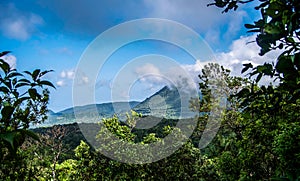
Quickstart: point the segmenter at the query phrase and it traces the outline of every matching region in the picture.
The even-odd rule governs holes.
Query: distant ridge
[[[60,111],[56,113],[49,111],[48,116],[49,118],[43,123],[36,127],[47,127],[59,124],[83,123],[95,123],[101,121],[102,118],[109,118],[116,114],[118,116],[123,120],[125,119],[125,113],[133,110],[140,113],[144,116],[154,116],[152,117],[171,119],[187,118],[191,117],[188,105],[182,105],[182,96],[176,88],[172,89],[166,86],[161,89],[152,95],[141,102],[136,101],[124,102],[118,102],[97,104],[93,104],[82,106],[78,106]],[[74,116],[76,111],[76,117]]]
[[[49,111],[48,115],[48,119],[43,123],[42,124],[37,126],[38,127],[45,127],[52,126],[56,124],[69,124],[77,122],[80,123],[93,123],[101,121],[102,118],[107,118],[111,117],[115,114],[124,114],[124,113],[129,111],[138,104],[141,102],[135,101],[131,101],[129,102],[115,102],[111,103],[93,104],[82,106],[78,106],[71,108],[66,109],[55,113],[53,111]],[[76,119],[75,116],[75,111],[76,113]]]
[[[66,109],[59,112],[57,113],[64,115],[73,115],[74,117],[74,112],[75,112],[80,115],[81,114],[91,114],[91,110],[92,111],[96,108],[99,114],[103,116],[107,115],[107,114],[123,112],[123,111],[127,111],[139,104],[141,102],[135,101],[131,101],[129,102],[113,102],[97,104],[93,104],[82,106],[74,106],[76,107]]]

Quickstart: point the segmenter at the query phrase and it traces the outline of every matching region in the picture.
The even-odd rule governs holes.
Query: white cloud
[[[60,74],[61,79],[62,78],[66,78],[66,74],[67,76],[66,71],[62,71]]]
[[[74,79],[75,73],[74,71],[68,71],[67,74],[67,78],[70,79]]]
[[[248,63],[252,63],[254,66],[262,64],[265,62],[269,62],[270,63],[275,61],[278,56],[281,52],[280,50],[272,51],[268,53],[263,56],[259,56],[260,48],[256,43],[257,42],[254,42],[256,38],[256,35],[251,35],[253,36],[241,37],[240,39],[233,41],[233,42],[228,52],[224,52],[216,54],[216,59],[218,63],[231,70],[233,75],[241,75],[241,71],[243,67],[242,64]],[[252,42],[254,43],[248,43]]]
[[[190,75],[195,75],[197,76],[201,71],[206,63],[204,62],[199,61],[201,60],[196,60],[195,64],[189,65],[182,65],[182,68],[186,70]]]
[[[158,86],[166,86],[179,88],[182,90],[188,90],[193,89],[195,84],[195,80],[198,74],[192,74],[198,70],[200,70],[199,66],[200,62],[197,61],[195,65],[191,65],[177,66],[171,65],[167,69],[163,70],[159,69],[158,66],[152,65],[154,64],[147,63],[143,66],[137,68],[135,71],[138,75],[140,77],[140,81],[147,84],[150,90]]]
[[[21,12],[12,4],[10,4],[5,7],[0,6],[2,11],[0,17],[0,27],[3,35],[7,36],[7,37],[19,40],[27,40],[33,33],[37,31],[37,27],[44,24],[44,20],[38,15],[31,13]],[[9,16],[3,16],[6,15],[9,14]]]
[[[61,87],[64,86],[71,84],[73,84],[70,82],[74,81],[76,75],[77,80],[78,81],[76,81],[78,85],[85,85],[89,83],[89,78],[79,70],[79,71],[76,72],[75,68],[70,70],[63,70],[59,75],[59,79],[56,84]],[[76,74],[77,72],[77,76]]]
[[[70,79],[74,79],[75,73],[75,71],[73,70],[64,70],[60,73],[60,77],[63,78]]]
[[[62,87],[66,85],[64,81],[65,80],[60,80],[56,82],[57,86]]]
[[[242,37],[239,39],[234,41],[230,47],[228,52],[223,52],[215,54],[216,60],[208,60],[202,61],[198,60],[193,64],[184,64],[179,67],[171,67],[165,72],[159,69],[158,66],[148,63],[136,69],[137,74],[143,78],[139,79],[143,82],[148,84],[150,88],[154,85],[170,85],[170,81],[175,87],[181,86],[190,87],[194,83],[198,84],[199,80],[198,76],[200,73],[204,66],[210,62],[218,63],[231,70],[231,75],[238,76],[243,76],[241,73],[243,66],[242,64],[251,63],[255,66],[268,62],[270,63],[275,61],[277,57],[281,52],[279,51],[274,51],[270,52],[263,56],[259,56],[260,47],[254,42],[249,44],[249,42],[255,41],[256,36],[254,35],[252,36]],[[270,82],[270,79],[264,78],[261,83],[266,83]],[[186,81],[188,79],[193,80],[193,82]],[[152,76],[142,76],[143,75],[154,75]],[[168,82],[166,78],[170,80]]]
[[[145,82],[147,82],[151,84],[151,85],[155,84],[160,84],[165,83],[165,80],[161,77],[163,77],[163,75],[159,69],[159,68],[150,63],[146,63],[144,66],[138,67],[135,71],[140,77],[141,75],[140,81]]]
[[[11,69],[16,69],[16,65],[17,59],[14,55],[6,55],[0,58],[4,59],[3,60],[9,64]]]

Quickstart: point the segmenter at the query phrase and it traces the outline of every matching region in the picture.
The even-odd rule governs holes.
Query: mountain
[[[136,101],[132,101],[130,102],[121,102],[105,103],[99,104],[93,105],[95,104],[83,106],[79,106],[72,108],[66,109],[62,111],[61,110],[58,114],[65,116],[67,116],[71,118],[75,118],[75,112],[77,117],[83,117],[87,116],[90,117],[97,116],[104,117],[111,116],[114,114],[119,114],[128,111],[140,103]]]
[[[133,110],[139,113],[141,113],[145,116],[151,116],[170,119],[187,118],[193,117],[194,112],[193,114],[190,110],[189,107],[190,94],[186,92],[180,92],[175,88],[170,88],[166,86],[148,98],[143,101],[139,104],[133,108]]]
[[[94,104],[82,106],[78,106],[71,108],[66,109],[56,113],[50,110],[48,113],[48,118],[45,122],[40,125],[39,125],[35,127],[44,127],[51,126],[57,124],[68,124],[76,122],[83,123],[93,123],[101,121],[102,118],[107,118],[111,117],[115,114],[120,115],[124,114],[140,103],[140,102],[135,101],[131,101],[129,102],[116,102],[110,103]],[[75,118],[75,114],[76,112],[76,116]]]
[[[172,89],[166,86],[161,89],[152,95],[141,102],[134,101],[128,102],[118,102],[110,103],[94,104],[82,106],[78,106],[71,108],[66,109],[62,111],[55,113],[53,111],[49,111],[48,115],[48,119],[42,124],[36,127],[44,127],[51,126],[59,124],[68,124],[76,122],[79,123],[93,123],[101,121],[102,118],[107,118],[111,117],[115,114],[118,115],[121,120],[125,120],[125,113],[133,110],[140,113],[144,116],[149,116],[159,118],[173,119],[186,118],[194,117],[189,108],[189,102],[190,95],[183,92],[179,93],[179,92],[176,88]]]

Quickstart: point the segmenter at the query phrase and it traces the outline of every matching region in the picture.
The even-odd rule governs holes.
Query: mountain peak
[[[181,101],[179,92],[175,89],[170,89],[169,87],[165,86],[157,92],[133,108],[133,110],[146,116],[152,115],[150,116],[169,118],[174,118],[180,116]]]

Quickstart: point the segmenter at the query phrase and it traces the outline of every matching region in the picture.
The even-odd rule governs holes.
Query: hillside
[[[130,102],[118,102],[110,103],[94,104],[82,106],[78,106],[73,108],[69,108],[56,113],[52,112],[54,111],[49,111],[48,115],[48,119],[42,124],[37,126],[38,127],[44,127],[51,126],[57,124],[68,124],[77,122],[80,123],[91,123],[98,122],[103,118],[111,117],[115,114],[119,115],[124,114],[137,105],[140,103],[136,101],[132,101]],[[75,112],[76,114],[76,120],[75,117]]]
[[[176,89],[171,89],[166,86],[148,98],[143,101],[132,109],[135,111],[141,113],[146,116],[151,115],[151,116],[169,118],[178,118],[180,114],[181,105],[181,101],[179,93]]]
[[[152,95],[141,102],[133,101],[129,102],[118,102],[110,103],[94,104],[69,108],[56,113],[52,111],[49,112],[49,118],[42,124],[36,127],[43,127],[52,126],[56,124],[69,124],[77,122],[78,123],[94,123],[98,122],[103,118],[108,118],[117,115],[121,120],[125,120],[125,113],[130,111],[131,109],[145,116],[150,116],[169,119],[187,118],[192,117],[188,105],[182,105],[182,96],[186,96],[179,93],[177,89],[171,89],[166,86],[161,89]],[[74,117],[76,112],[76,118]]]

